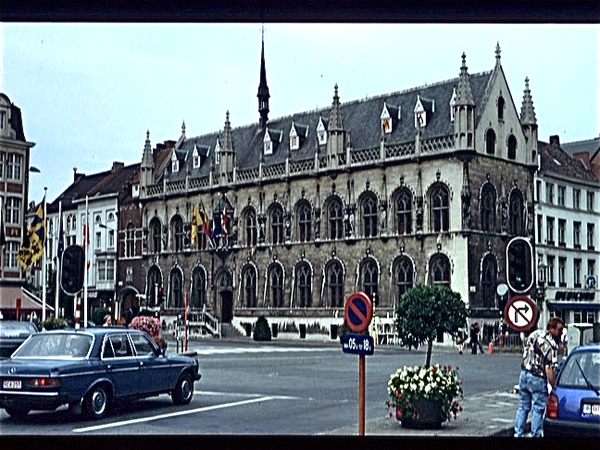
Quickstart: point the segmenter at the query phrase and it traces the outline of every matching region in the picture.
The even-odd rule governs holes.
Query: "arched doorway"
[[[233,286],[231,273],[227,270],[222,270],[217,276],[216,289],[217,287],[217,299],[221,314],[221,323],[231,323],[233,318]]]

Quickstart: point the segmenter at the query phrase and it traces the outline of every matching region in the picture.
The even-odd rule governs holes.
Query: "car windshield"
[[[559,386],[565,387],[588,388],[586,378],[598,389],[598,380],[600,380],[600,352],[592,352],[588,351],[573,354],[567,361],[558,382]]]
[[[37,357],[41,358],[56,357],[61,357],[78,358],[86,356],[92,344],[92,336],[72,333],[41,333],[31,337],[13,356],[13,358],[26,357]]]
[[[28,322],[20,322],[16,321],[14,322],[0,322],[0,337],[5,338],[9,338],[26,337],[33,333],[37,332],[36,326]]]

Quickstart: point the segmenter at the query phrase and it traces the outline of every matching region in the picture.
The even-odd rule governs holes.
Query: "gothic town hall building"
[[[148,306],[159,307],[168,324],[183,312],[187,293],[191,322],[199,333],[211,328],[202,319],[207,311],[228,333],[249,333],[259,316],[266,316],[274,336],[334,340],[343,321],[345,300],[354,290],[368,293],[375,305],[375,323],[380,342],[393,334],[393,309],[399,297],[416,284],[443,284],[460,293],[471,313],[471,320],[485,324],[489,334],[500,324],[498,284],[506,283],[506,245],[512,237],[523,236],[533,242],[533,175],[537,166],[537,123],[527,78],[519,113],[501,65],[501,50],[496,46],[494,68],[483,73],[469,74],[464,53],[457,78],[356,101],[342,102],[343,86],[334,87],[331,107],[270,119],[263,41],[258,99],[258,122],[246,126],[232,127],[236,111],[226,112],[223,130],[188,138],[183,124],[180,138],[152,148],[148,131],[138,179],[134,180],[131,199],[122,203],[120,217],[128,250],[118,263],[131,283],[140,283],[134,290],[145,295]],[[211,218],[212,241],[202,223]],[[200,215],[199,227],[191,227],[196,208]],[[120,289],[127,293],[127,281]]]

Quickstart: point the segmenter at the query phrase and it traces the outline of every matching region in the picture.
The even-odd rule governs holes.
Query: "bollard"
[[[493,342],[490,342],[489,345],[489,352],[488,350],[489,355],[492,355],[493,353]]]

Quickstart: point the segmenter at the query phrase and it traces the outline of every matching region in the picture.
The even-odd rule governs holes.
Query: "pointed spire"
[[[225,126],[224,128],[222,145],[222,152],[233,152],[233,143],[231,125],[229,118],[229,112],[227,109],[226,116]]]
[[[466,59],[466,55],[463,51],[462,58],[462,66],[461,66],[458,84],[457,91],[456,105],[470,105],[474,106],[475,104],[473,96],[468,71],[467,73]]]
[[[185,120],[184,122],[183,120],[181,129],[182,131],[182,136],[184,136],[185,138],[186,132]]]
[[[501,49],[498,41],[497,40],[497,45],[495,49],[496,65],[500,65],[501,55]]]
[[[521,112],[521,125],[536,125],[537,123],[531,93],[529,86],[529,79],[527,76],[525,79],[525,86]]]
[[[154,168],[153,154],[151,146],[150,135],[149,129],[147,130],[145,143],[142,160],[141,167],[148,168]]]
[[[341,106],[339,97],[338,92],[338,87],[337,82],[334,87],[334,94],[332,106],[333,106],[330,116],[328,130],[333,131],[343,130],[344,128],[341,110]]]
[[[264,25],[262,31],[262,41],[261,58],[260,79],[260,83],[258,89],[258,95],[257,93],[259,107],[258,109],[260,116],[260,123],[263,130],[266,126],[268,121],[269,105],[269,97],[270,99],[269,89],[267,84],[265,59],[264,52]]]

